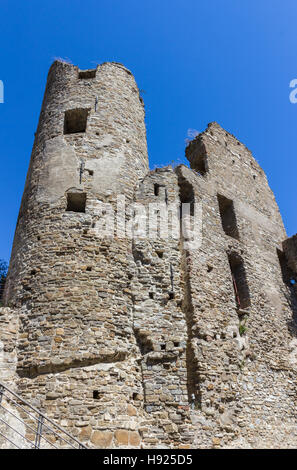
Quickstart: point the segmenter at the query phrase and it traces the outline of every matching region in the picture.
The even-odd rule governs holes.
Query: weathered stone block
[[[113,433],[108,431],[93,431],[91,438],[91,442],[97,447],[102,448],[109,448],[111,445],[113,437]]]
[[[121,429],[116,431],[115,432],[115,437],[116,441],[119,446],[124,445],[128,445],[129,439],[129,432],[126,430]]]
[[[141,439],[138,432],[134,431],[130,431],[129,434],[129,445],[133,446],[134,447],[139,447],[141,440]]]

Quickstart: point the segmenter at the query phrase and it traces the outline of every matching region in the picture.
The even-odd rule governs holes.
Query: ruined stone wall
[[[141,355],[140,362],[143,379],[144,407],[149,416],[150,425],[144,428],[142,435],[144,445],[156,446],[161,443],[168,446],[186,445],[191,442],[192,436],[188,414],[189,406],[187,380],[187,323],[182,307],[184,295],[184,281],[182,271],[182,262],[180,238],[174,236],[180,200],[177,176],[171,167],[151,171],[140,185],[135,198],[136,202],[146,208],[148,237],[135,236],[133,243],[133,254],[136,266],[132,283],[132,288],[134,315],[134,329]],[[172,205],[172,209],[169,213],[168,222],[168,238],[164,236],[161,229],[162,209],[167,209]]]
[[[211,438],[216,445],[231,446],[272,447],[296,445],[296,409],[295,396],[296,364],[291,361],[291,342],[296,336],[296,326],[292,322],[297,300],[292,300],[291,286],[284,282],[279,257],[282,242],[286,236],[278,209],[264,173],[246,148],[214,122],[208,129],[188,146],[187,153],[192,169],[198,168],[198,174],[183,167],[180,172],[192,183],[196,195],[203,203],[203,229],[202,244],[199,250],[187,254],[187,259],[193,316],[192,342],[197,362],[199,406],[202,412],[198,422],[205,426],[204,444],[209,446]],[[231,236],[224,231],[219,205],[218,194],[233,202],[237,229]],[[242,294],[241,307],[237,304],[231,275],[230,262],[244,267],[246,291]],[[204,160],[206,171],[201,175],[201,159]],[[198,430],[196,442],[201,445],[201,437]]]
[[[296,424],[296,375],[297,353],[296,321],[295,250],[293,241],[282,244],[286,235],[278,208],[264,173],[247,148],[214,122],[187,146],[186,153],[190,166],[169,167],[148,171],[143,107],[133,75],[120,64],[106,63],[91,71],[82,71],[68,64],[55,62],[50,71],[17,227],[5,292],[6,304],[14,309],[13,340],[1,331],[9,355],[0,364],[5,373],[7,362],[13,362],[9,379],[20,395],[91,447],[196,448],[209,447],[295,447],[297,443]],[[135,205],[124,216],[126,223],[131,223],[134,212],[151,223],[144,234],[134,225],[130,237],[105,232],[102,204],[108,202],[116,213],[119,194]],[[190,225],[198,219],[203,223],[194,245],[189,244],[189,231],[183,229],[184,214],[179,208],[186,203],[190,208],[186,219]],[[160,223],[169,207],[168,237],[160,232]],[[4,322],[10,322],[11,312],[4,309]],[[157,202],[156,218],[151,212]]]

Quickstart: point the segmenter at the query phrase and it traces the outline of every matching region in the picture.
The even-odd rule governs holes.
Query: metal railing
[[[10,443],[16,449],[30,448],[36,449],[45,448],[59,449],[64,448],[87,449],[87,447],[65,430],[9,388],[0,382],[0,436],[6,441]],[[17,429],[16,423],[20,423]],[[8,422],[12,418],[12,422]]]

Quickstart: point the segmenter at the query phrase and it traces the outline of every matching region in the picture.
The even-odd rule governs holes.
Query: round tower
[[[125,195],[127,201],[131,200],[137,183],[148,172],[148,164],[143,104],[133,74],[119,63],[105,63],[92,70],[81,70],[75,66],[57,60],[50,68],[41,112],[16,230],[5,294],[6,303],[19,309],[22,333],[19,348],[18,368],[20,375],[29,376],[59,371],[78,366],[125,357],[134,340],[129,309],[131,301],[128,291],[129,283],[130,242],[124,239],[101,238],[96,226],[100,220],[100,203],[114,203],[118,194]]]

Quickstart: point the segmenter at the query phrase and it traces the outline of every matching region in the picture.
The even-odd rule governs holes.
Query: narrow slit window
[[[69,110],[65,111],[64,122],[64,134],[69,134],[85,132],[86,131],[88,112],[89,114],[89,109],[71,109],[73,110]]]
[[[183,180],[180,184],[180,200],[181,204],[180,209],[180,217],[181,217],[186,214],[188,209],[187,206],[183,206],[183,204],[189,204],[190,206],[190,215],[194,217],[194,208],[195,198],[194,191],[192,185],[185,180]]]
[[[85,213],[86,205],[86,193],[72,192],[74,193],[67,193],[67,206],[66,211],[76,212]]]
[[[228,257],[232,278],[234,292],[236,301],[238,308],[244,309],[250,306],[250,296],[249,287],[247,281],[246,273],[243,261],[239,255],[235,254],[229,254]]]
[[[222,225],[224,231],[227,235],[239,240],[239,235],[234,207],[233,201],[221,195],[217,195]]]

